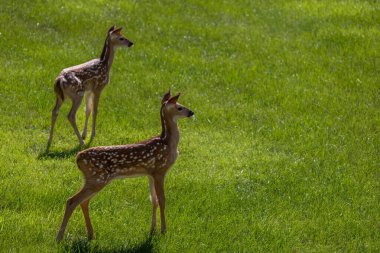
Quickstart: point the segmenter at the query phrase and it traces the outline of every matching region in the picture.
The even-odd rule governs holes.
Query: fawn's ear
[[[162,104],[169,100],[170,98],[170,87],[168,91],[163,97],[162,100]]]
[[[108,31],[108,33],[113,32],[111,31],[115,30],[116,26],[115,28],[115,25],[114,25],[110,27]]]
[[[170,98],[167,103],[169,103],[176,104],[178,99],[180,95],[180,93],[179,93],[175,96]]]
[[[121,33],[122,27],[121,27],[117,29],[115,29],[112,31],[111,32],[112,34],[121,35]]]

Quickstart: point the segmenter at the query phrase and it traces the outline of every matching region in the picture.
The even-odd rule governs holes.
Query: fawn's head
[[[116,29],[115,25],[114,27],[113,25],[108,31],[108,36],[110,41],[113,46],[118,47],[129,47],[133,46],[133,42],[132,42],[123,36],[121,33],[122,28],[121,27]]]
[[[175,121],[179,118],[181,118],[190,117],[194,115],[194,112],[187,108],[177,102],[180,95],[180,93],[179,93],[175,96],[171,97],[170,93],[170,89],[163,97],[162,102],[161,112],[166,114],[167,115]]]

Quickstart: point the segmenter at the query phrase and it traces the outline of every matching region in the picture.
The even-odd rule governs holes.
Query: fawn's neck
[[[112,65],[114,59],[115,49],[113,45],[112,45],[109,37],[107,37],[105,42],[104,45],[102,53],[100,59],[102,63],[106,66],[107,71],[109,71]]]
[[[179,132],[176,119],[174,119],[165,114],[162,108],[161,112],[161,116],[162,132],[160,137],[167,143],[168,143],[170,148],[177,150],[178,145],[179,141]]]

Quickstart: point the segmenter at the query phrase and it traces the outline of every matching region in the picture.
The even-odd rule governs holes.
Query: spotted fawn
[[[83,173],[85,180],[84,185],[80,191],[67,200],[63,221],[57,236],[58,241],[62,240],[69,219],[75,208],[80,204],[83,212],[89,240],[93,238],[93,230],[90,219],[88,206],[90,199],[114,179],[139,176],[148,176],[149,180],[151,200],[153,208],[151,232],[154,232],[156,228],[156,211],[158,206],[160,207],[161,227],[161,233],[166,233],[164,179],[166,174],[170,168],[175,162],[178,156],[179,131],[177,124],[177,119],[194,116],[194,112],[178,103],[179,94],[171,98],[169,90],[164,96],[162,100],[160,113],[161,117],[162,132],[160,136],[154,137],[139,143],[126,145],[93,147],[79,152],[76,159],[78,167]]]
[[[100,95],[103,89],[109,83],[109,74],[114,58],[116,48],[121,47],[130,47],[134,44],[121,34],[122,27],[117,29],[113,25],[108,31],[102,52],[100,57],[79,65],[63,69],[55,81],[54,89],[56,97],[56,103],[54,108],[52,111],[52,119],[49,139],[48,142],[48,148],[50,147],[53,136],[53,131],[60,107],[66,98],[71,99],[72,105],[68,118],[78,138],[80,145],[84,145],[84,140],[87,135],[87,130],[88,120],[92,111],[92,130],[91,139],[95,138],[95,130],[96,120]],[[81,103],[84,96],[86,96],[86,115],[84,128],[82,136],[80,134],[76,122],[76,113]]]

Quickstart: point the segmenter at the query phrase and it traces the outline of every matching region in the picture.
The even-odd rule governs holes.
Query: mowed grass
[[[0,141],[0,252],[234,252],[380,252],[380,77],[380,3],[375,1],[49,1],[4,1],[0,5]],[[133,143],[160,133],[159,109],[161,97],[170,86],[173,92],[181,92],[180,102],[195,111],[196,119],[179,121],[181,135],[178,160],[166,177],[167,217],[168,234],[150,237],[151,209],[147,178],[138,178],[115,181],[98,194],[91,202],[90,211],[97,239],[88,243],[83,218],[79,207],[69,222],[64,241],[57,245],[55,238],[62,219],[66,199],[78,191],[82,184],[82,176],[75,163],[78,141],[66,117],[70,108],[67,101],[61,109],[51,150],[45,153],[54,99],[53,82],[61,69],[87,61],[100,55],[107,29],[114,24],[124,27],[124,35],[136,44],[132,49],[117,51],[110,82],[101,95],[96,137],[90,146]],[[83,130],[84,112],[82,108],[77,113],[78,126]]]

